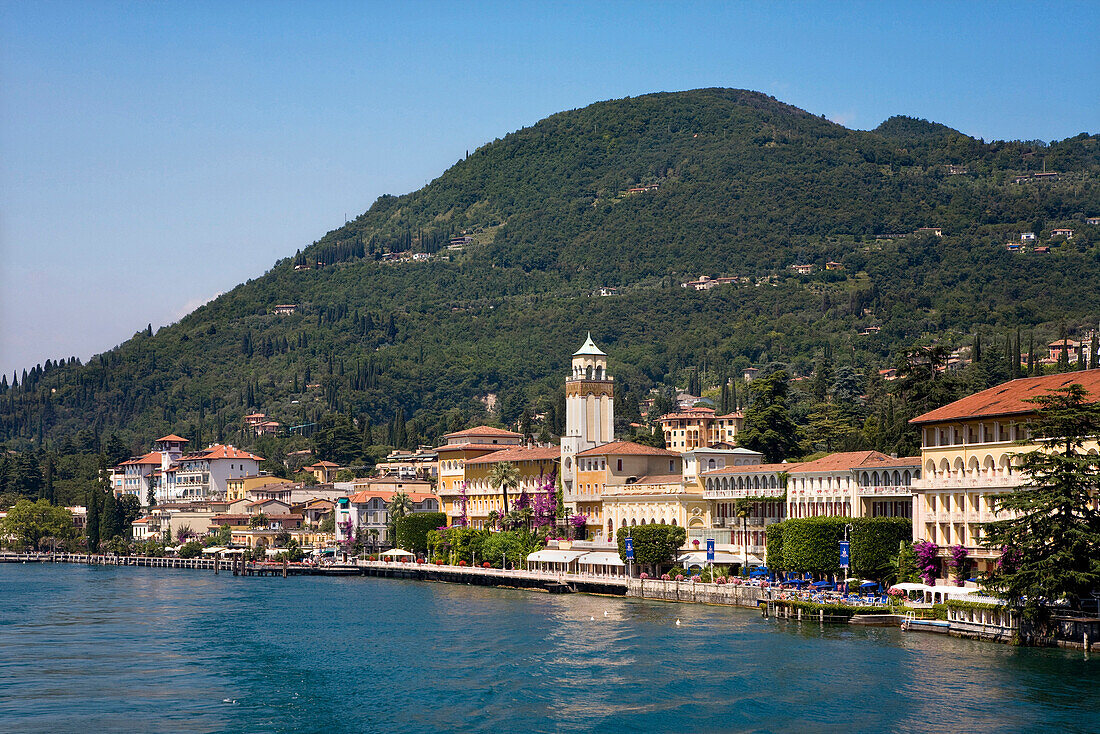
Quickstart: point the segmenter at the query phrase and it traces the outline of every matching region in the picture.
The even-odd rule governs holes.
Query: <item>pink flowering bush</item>
[[[675,578],[675,580],[679,582],[684,580],[684,576],[681,574],[677,574]]]
[[[670,578],[669,574],[665,573],[661,575],[660,579],[666,581],[670,580]]]
[[[639,575],[639,578],[643,580],[648,579],[650,578],[648,574],[649,573],[643,572]]]
[[[937,556],[939,549],[938,545],[929,541],[921,541],[913,544],[913,549],[917,557],[917,563],[920,575],[927,585],[935,585],[935,580],[938,574],[939,566],[939,560]]]

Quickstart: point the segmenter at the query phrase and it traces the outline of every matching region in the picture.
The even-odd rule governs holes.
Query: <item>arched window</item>
[[[675,526],[677,525],[677,521],[674,517],[671,522],[671,525]]]
[[[877,471],[873,473],[872,478],[873,486],[880,486],[880,478]]]
[[[900,474],[896,469],[893,473],[893,485],[898,487],[901,483]]]
[[[593,377],[593,369],[591,365],[590,365],[586,367],[586,369],[585,374],[587,379],[591,380]]]

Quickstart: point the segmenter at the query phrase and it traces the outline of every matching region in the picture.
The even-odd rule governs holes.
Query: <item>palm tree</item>
[[[488,477],[490,483],[493,487],[502,491],[503,497],[503,514],[507,514],[509,510],[508,501],[508,488],[518,486],[519,476],[518,468],[512,462],[498,462],[493,465]]]
[[[387,505],[388,521],[388,530],[389,540],[392,544],[396,543],[395,530],[397,521],[412,512],[413,508],[413,503],[406,493],[402,491],[397,491],[392,495],[390,500]]]

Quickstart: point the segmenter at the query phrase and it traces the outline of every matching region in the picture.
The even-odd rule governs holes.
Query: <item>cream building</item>
[[[800,464],[756,464],[733,466],[703,473],[704,497],[708,503],[710,527],[698,535],[699,539],[715,538],[716,549],[732,552],[740,559],[759,564],[765,560],[766,526],[786,519],[786,491],[787,473]],[[751,504],[745,517],[738,517],[739,504],[750,500]],[[689,541],[694,539],[689,532]]]
[[[794,518],[821,516],[878,517],[912,517],[912,483],[920,477],[921,457],[891,457],[875,450],[832,454],[810,462],[801,463],[787,470],[787,516]]]
[[[1100,370],[1087,370],[1047,376],[1017,379],[966,397],[913,419],[911,423],[921,428],[923,476],[913,483],[913,540],[928,540],[940,546],[940,556],[947,557],[950,546],[961,545],[968,548],[970,559],[976,563],[975,574],[987,571],[999,555],[996,551],[982,547],[982,524],[1005,517],[993,510],[993,497],[1015,490],[1028,481],[1016,467],[1016,455],[1034,450],[1039,446],[1030,442],[1028,423],[1035,413],[1036,406],[1026,400],[1075,383],[1081,384],[1092,395],[1100,394]],[[1095,440],[1084,445],[1085,452],[1096,454],[1099,447]]]

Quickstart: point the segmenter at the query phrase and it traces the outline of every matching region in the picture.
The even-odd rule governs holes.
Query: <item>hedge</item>
[[[878,607],[856,606],[832,603],[821,603],[797,600],[783,600],[778,603],[789,606],[794,609],[800,608],[811,612],[815,614],[820,611],[829,616],[843,616],[850,617],[856,615],[881,615],[894,613],[889,607]]]
[[[439,512],[429,512],[427,513],[413,513],[397,519],[395,523],[395,541],[396,547],[418,554],[426,553],[428,549],[427,533],[446,524],[446,516]]]
[[[765,563],[770,570],[777,571],[783,571],[787,570],[784,560],[783,553],[783,538],[784,522],[768,525],[765,530],[766,540],[766,552]]]
[[[673,562],[677,553],[686,541],[687,537],[686,530],[679,526],[663,524],[650,524],[646,525],[620,528],[616,533],[619,554],[624,563],[626,562],[625,539],[628,534],[633,538],[634,562],[639,564],[658,565]]]
[[[949,599],[946,603],[946,609],[963,610],[979,610],[1002,611],[1006,609],[1007,605],[994,603],[969,601],[954,599]]]
[[[912,536],[911,521],[903,518],[810,517],[789,519],[768,527],[766,531],[767,559],[769,567],[779,570],[825,574],[838,574],[841,570],[839,564],[839,542],[844,539],[845,525],[852,524],[851,541],[852,575],[879,579],[889,567],[901,541],[909,542]]]

